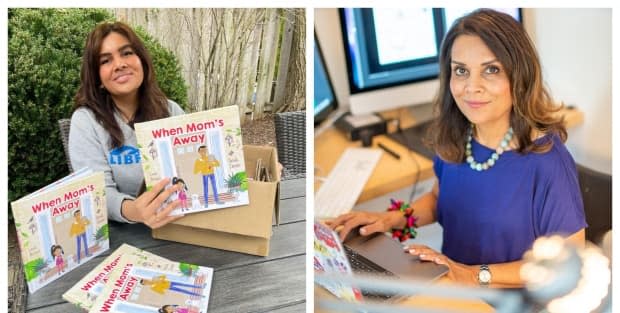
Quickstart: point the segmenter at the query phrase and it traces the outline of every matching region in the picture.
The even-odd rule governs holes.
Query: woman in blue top
[[[490,10],[479,10],[456,20],[444,39],[440,53],[440,90],[434,105],[437,115],[430,142],[438,155],[434,158],[434,170],[437,180],[431,192],[424,195],[412,204],[418,227],[438,221],[443,226],[443,244],[441,253],[420,245],[407,246],[410,253],[424,260],[449,266],[448,277],[461,283],[473,285],[489,285],[495,287],[523,287],[519,274],[523,254],[537,237],[559,233],[578,245],[584,245],[586,224],[575,164],[563,143],[567,136],[562,120],[552,114],[558,110],[543,85],[540,62],[532,43],[523,28],[509,15]],[[342,238],[355,227],[362,225],[359,232],[363,235],[405,227],[406,219],[399,210],[384,213],[356,212],[345,214],[327,223],[333,228],[341,226],[340,234]]]

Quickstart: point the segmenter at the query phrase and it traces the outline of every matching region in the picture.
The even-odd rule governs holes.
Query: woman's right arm
[[[105,186],[106,202],[108,210],[108,217],[113,220],[127,223],[131,222],[123,217],[121,213],[121,208],[122,202],[126,199],[135,199],[132,196],[119,192],[113,177],[112,170],[108,162],[108,151],[107,147],[106,136],[101,136],[103,129],[96,121],[92,112],[87,109],[78,109],[72,114],[69,141],[69,154],[74,171],[87,167],[95,171],[100,171],[104,173],[105,181]]]
[[[76,170],[87,167],[95,171],[100,171],[104,173],[105,181],[106,202],[108,210],[108,217],[113,220],[128,223],[141,222],[153,228],[160,227],[177,218],[167,217],[168,213],[178,206],[178,201],[173,202],[157,215],[154,213],[168,196],[159,197],[152,193],[144,193],[137,198],[119,191],[113,177],[112,170],[108,162],[107,136],[101,134],[106,131],[96,122],[93,114],[88,109],[78,109],[72,114],[69,142],[69,151],[72,167]],[[169,195],[179,188],[175,186],[161,193]],[[168,181],[161,180],[158,184],[163,186],[157,190],[163,189]]]
[[[342,215],[333,220],[326,221],[326,224],[333,229],[337,229],[342,240],[346,239],[347,234],[358,226],[362,226],[360,229],[360,234],[366,236],[378,232],[386,232],[394,228],[403,228],[406,223],[403,213],[399,211],[381,212],[353,211]],[[439,189],[437,181],[436,181],[431,191],[423,195],[410,205],[414,208],[413,215],[418,218],[416,225],[421,226],[430,224],[436,221],[436,215],[437,201]]]

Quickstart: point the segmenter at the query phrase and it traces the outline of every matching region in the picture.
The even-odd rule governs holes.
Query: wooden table
[[[61,296],[66,291],[124,242],[171,260],[185,262],[214,268],[214,277],[208,312],[274,312],[281,313],[305,311],[305,179],[283,180],[281,186],[281,224],[273,229],[270,253],[268,257],[262,257],[154,239],[150,236],[150,229],[142,224],[133,225],[110,222],[110,251],[86,263],[47,286],[28,296],[26,311],[36,313],[84,312],[63,300]],[[18,251],[9,251],[9,253],[18,253]]]

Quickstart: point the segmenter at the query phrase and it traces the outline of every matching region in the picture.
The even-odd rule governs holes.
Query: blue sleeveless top
[[[583,205],[575,162],[560,139],[557,135],[549,135],[535,140],[538,144],[550,139],[554,142],[552,148],[547,153],[528,153],[524,155],[511,151],[504,152],[496,163],[491,169],[479,172],[471,169],[466,162],[456,164],[446,162],[435,156],[434,161],[434,170],[439,183],[439,196],[437,204],[438,222],[443,226],[443,240],[442,253],[457,262],[471,265],[501,263],[519,260],[537,237],[554,234],[570,235],[587,226],[584,213]],[[484,146],[472,139],[472,152],[477,163],[488,159],[494,150]]]

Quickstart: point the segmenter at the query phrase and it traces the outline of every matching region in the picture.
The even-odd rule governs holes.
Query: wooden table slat
[[[284,224],[289,223],[303,221],[306,219],[306,197],[297,197],[296,198],[292,198],[281,200],[280,205],[280,224]],[[275,216],[274,218],[273,225],[275,225]]]
[[[300,179],[294,179],[282,181],[280,185],[280,199],[285,199],[297,197],[301,197],[305,196],[306,192],[306,179],[302,178]]]
[[[305,256],[302,255],[265,263],[253,264],[248,266],[236,268],[215,273],[209,308],[209,313],[228,312],[261,312],[277,303],[292,303],[305,299],[305,275],[292,275],[292,273],[305,273]],[[237,286],[243,286],[245,290],[239,290]]]

